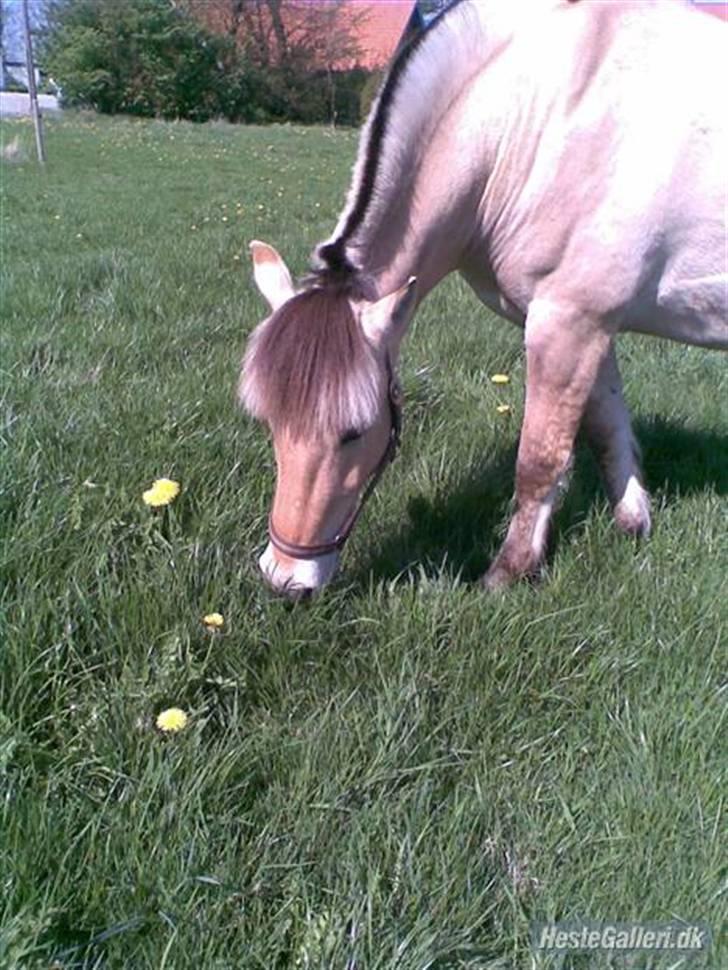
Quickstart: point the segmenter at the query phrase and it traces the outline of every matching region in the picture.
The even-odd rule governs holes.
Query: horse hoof
[[[645,538],[650,534],[651,528],[650,503],[649,495],[635,479],[631,479],[625,494],[614,509],[615,522],[619,530],[629,536]]]
[[[506,568],[495,563],[480,579],[480,586],[487,592],[492,593],[503,592],[514,583],[516,577]]]

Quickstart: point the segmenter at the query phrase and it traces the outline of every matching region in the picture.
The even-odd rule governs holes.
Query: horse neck
[[[488,172],[497,150],[493,132],[500,128],[492,114],[480,107],[475,111],[469,91],[473,81],[511,40],[525,5],[507,0],[478,0],[477,5],[464,0],[423,41],[403,75],[389,111],[387,133],[382,143],[374,186],[366,214],[345,244],[348,255],[376,284],[380,294],[390,292],[415,274],[421,297],[445,275],[459,266],[464,250],[473,233]],[[368,133],[365,129],[347,211],[352,209],[366,156]],[[345,209],[333,238],[344,229],[348,213]]]
[[[421,298],[459,264],[462,253],[473,230],[477,204],[478,188],[457,163],[456,157],[444,141],[439,139],[429,144],[426,156],[418,160],[409,178],[393,191],[380,218],[369,223],[354,241],[357,257],[367,276],[375,281],[377,290],[381,296],[400,287],[412,276],[418,277],[418,292]]]

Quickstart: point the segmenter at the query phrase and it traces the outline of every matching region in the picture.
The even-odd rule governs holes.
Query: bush
[[[101,112],[123,112],[141,115],[202,120],[219,113],[223,79],[224,42],[210,34],[162,0],[126,0],[122,3],[99,3],[95,0],[62,0],[54,9],[42,49],[43,65],[62,87],[64,103],[92,107]]]
[[[215,35],[166,0],[58,0],[52,10],[41,50],[44,68],[62,88],[64,105],[89,107],[104,113],[121,113],[202,121],[216,116],[239,122],[293,121],[308,124],[331,122],[344,125],[358,125],[364,89],[370,84],[370,73],[359,68],[343,72],[312,70],[310,59],[294,58],[278,66],[256,66],[230,38]]]
[[[360,91],[359,104],[359,118],[362,123],[366,120],[384,79],[384,72],[380,71],[375,71],[369,74]]]

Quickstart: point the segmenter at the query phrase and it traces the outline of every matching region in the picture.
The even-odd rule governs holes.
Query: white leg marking
[[[534,526],[531,542],[531,548],[533,553],[537,560],[541,560],[548,532],[548,527],[556,500],[559,494],[560,486],[560,482],[555,485],[541,502],[538,509]]]
[[[651,528],[650,504],[649,495],[640,483],[636,475],[631,475],[628,480],[623,494],[616,506],[614,512],[616,522],[620,529],[631,534],[648,536]]]

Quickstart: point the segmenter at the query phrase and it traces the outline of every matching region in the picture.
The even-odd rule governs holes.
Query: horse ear
[[[416,277],[412,276],[403,287],[375,302],[365,304],[362,310],[361,323],[366,336],[373,344],[378,345],[384,342],[394,345],[392,349],[397,349],[409,323],[416,305]]]
[[[262,242],[255,240],[250,243],[250,249],[254,267],[254,278],[258,288],[274,312],[294,295],[295,291],[291,275],[282,258],[274,248]]]

